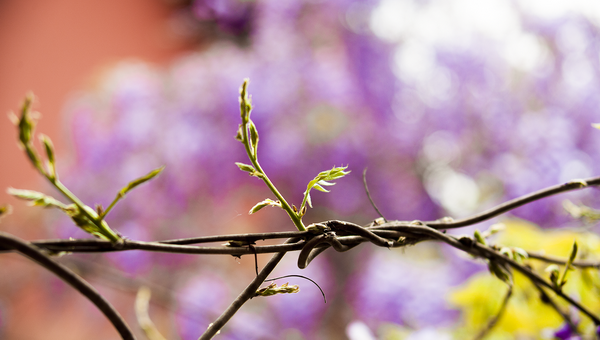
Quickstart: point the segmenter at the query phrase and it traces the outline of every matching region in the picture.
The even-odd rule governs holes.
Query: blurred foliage
[[[515,288],[507,309],[487,339],[516,339],[520,337],[539,338],[550,329],[558,329],[565,320],[548,304],[544,303],[537,288],[522,274],[515,272],[514,277]],[[577,232],[565,229],[555,230],[543,230],[527,221],[515,220],[504,221],[507,230],[499,233],[493,244],[522,248],[528,251],[534,251],[568,259],[575,239],[579,245],[580,249],[580,259],[598,259],[600,255],[600,236],[586,232]],[[449,295],[449,302],[462,311],[461,325],[456,332],[457,338],[469,337],[477,333],[488,320],[496,315],[506,290],[506,284],[486,273],[478,273],[470,278]],[[596,269],[575,269],[570,272],[563,290],[570,296],[582,302],[595,313],[600,312],[600,278]],[[574,318],[579,324],[579,331],[589,334],[595,329],[589,319],[583,316]],[[530,259],[525,262],[544,277],[544,270],[549,264],[538,260]],[[564,311],[575,312],[570,310],[567,304],[554,294],[548,293]]]

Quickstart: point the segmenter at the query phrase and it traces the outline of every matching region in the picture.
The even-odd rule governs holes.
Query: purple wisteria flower
[[[322,170],[348,164],[353,173],[339,182],[328,195],[313,195],[315,209],[308,211],[305,222],[347,217],[364,224],[376,217],[364,193],[361,170],[368,166],[368,184],[373,197],[388,219],[427,220],[447,216],[462,217],[543,187],[600,173],[600,133],[589,126],[598,119],[600,77],[598,23],[581,11],[562,16],[539,16],[529,7],[494,2],[494,9],[481,8],[473,1],[292,2],[271,0],[251,3],[194,1],[193,12],[199,18],[212,18],[234,28],[243,26],[249,39],[241,45],[224,38],[178,59],[164,70],[141,62],[123,62],[111,70],[98,88],[71,101],[69,110],[75,147],[74,163],[61,178],[87,202],[110,202],[118,190],[130,180],[160,165],[167,165],[160,177],[128,194],[106,219],[115,229],[134,239],[153,240],[235,232],[290,230],[294,228],[283,212],[263,212],[240,218],[254,204],[270,195],[261,182],[239,171],[233,162],[246,162],[244,149],[233,137],[240,122],[238,90],[243,78],[249,77],[254,109],[252,118],[260,131],[259,158],[262,166],[287,199],[298,204],[309,180]],[[479,268],[445,248],[418,245],[414,251],[428,253],[428,258],[414,258],[400,252],[353,250],[361,260],[349,262],[328,254],[306,270],[327,290],[345,283],[347,290],[336,294],[343,321],[318,322],[329,313],[318,302],[320,296],[304,289],[298,294],[272,297],[260,305],[256,314],[240,312],[223,336],[267,339],[294,329],[309,337],[331,328],[360,318],[374,331],[384,321],[419,327],[453,324],[458,313],[444,304],[443,294]],[[172,270],[194,262],[190,256],[155,254],[124,254],[114,258],[125,271],[158,276],[165,271],[180,288],[179,329],[184,339],[197,337],[216,315],[186,308],[188,300],[221,308],[233,298],[223,283],[236,265],[228,261],[220,272],[206,277]],[[514,211],[514,215],[554,228],[568,220],[559,205],[563,197],[540,201]],[[65,221],[58,231],[64,237],[83,235]],[[574,200],[594,204],[592,190],[571,195]],[[463,14],[474,7],[478,14]]]

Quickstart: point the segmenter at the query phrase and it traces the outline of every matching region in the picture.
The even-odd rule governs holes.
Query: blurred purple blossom
[[[564,340],[578,340],[582,338],[573,330],[569,324],[565,323],[563,326],[554,333],[554,337],[555,339]]]
[[[239,171],[233,162],[246,162],[242,146],[233,139],[239,120],[238,90],[243,78],[249,77],[254,106],[253,117],[260,133],[259,160],[273,181],[290,201],[299,202],[309,180],[322,170],[348,164],[353,173],[339,182],[329,194],[315,194],[306,222],[349,216],[361,223],[376,217],[367,200],[361,178],[362,169],[368,166],[369,189],[387,219],[424,220],[447,216],[462,217],[501,202],[547,186],[600,174],[600,133],[589,126],[600,118],[598,22],[588,11],[553,12],[542,6],[497,2],[484,9],[476,2],[397,1],[365,2],[354,1],[302,2],[266,1],[242,3],[232,1],[193,1],[192,14],[202,20],[209,18],[233,29],[247,28],[248,42],[240,44],[223,38],[177,60],[164,70],[141,62],[123,62],[110,71],[98,89],[73,99],[69,108],[75,147],[75,161],[62,177],[87,202],[110,202],[121,186],[163,164],[168,167],[159,178],[133,191],[115,209],[108,218],[112,226],[131,238],[160,239],[233,232],[239,223],[230,223],[233,203],[265,194],[260,182]],[[383,321],[423,326],[453,323],[457,312],[444,305],[443,293],[479,268],[443,250],[439,256],[426,260],[409,259],[396,252],[372,252],[348,269],[351,273],[322,279],[326,285],[347,280],[348,305],[374,329]],[[294,295],[269,299],[264,319],[241,312],[239,319],[266,326],[270,334],[279,334],[275,327],[315,331],[317,317],[323,312],[310,297]],[[513,214],[551,228],[568,220],[559,205],[565,196],[540,201],[516,210]],[[152,254],[148,256],[122,255],[123,269],[136,271],[155,264],[168,271],[188,257]],[[217,285],[214,304],[232,297],[219,290],[220,283],[177,277],[189,281],[180,293],[183,298],[196,301],[208,298],[202,285]],[[191,313],[193,319],[179,323],[184,338],[196,336],[212,317]],[[592,203],[593,191],[568,195],[578,201]],[[304,318],[286,318],[282,313],[293,308]],[[266,228],[258,214],[251,228]],[[267,228],[286,228],[278,220],[271,220]],[[319,276],[329,269],[325,266],[310,275]],[[256,202],[242,202],[247,210]],[[189,314],[183,303],[179,314]],[[82,235],[72,232],[61,231],[61,235]]]

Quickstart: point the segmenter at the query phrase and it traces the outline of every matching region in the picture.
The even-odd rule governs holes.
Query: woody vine
[[[485,231],[476,230],[472,236],[454,236],[446,234],[446,230],[474,225],[545,197],[600,185],[600,177],[574,180],[538,191],[512,200],[468,218],[457,220],[448,217],[433,221],[391,221],[381,216],[365,226],[342,220],[328,220],[306,226],[302,220],[312,206],[311,193],[313,189],[327,193],[336,181],[349,174],[348,166],[335,166],[318,174],[308,183],[299,207],[289,203],[261,167],[258,156],[259,130],[251,118],[252,105],[246,78],[240,88],[240,109],[241,121],[235,138],[243,144],[250,163],[236,163],[239,169],[263,181],[274,196],[257,203],[248,212],[253,214],[268,206],[284,209],[297,230],[263,233],[235,234],[146,242],[131,240],[108,225],[105,218],[131,190],[159,175],[165,167],[152,170],[146,175],[132,181],[118,192],[112,202],[105,208],[99,204],[92,207],[83,202],[62,183],[57,172],[55,151],[50,138],[44,135],[38,135],[44,151],[42,156],[34,145],[36,117],[31,108],[33,96],[26,97],[18,117],[13,114],[12,119],[18,129],[19,143],[36,170],[65,197],[68,203],[36,191],[9,188],[8,192],[15,197],[29,201],[31,205],[59,209],[69,216],[77,226],[95,238],[83,239],[27,241],[0,231],[0,252],[15,252],[27,257],[52,272],[86,297],[108,318],[123,339],[135,339],[134,332],[112,305],[96,289],[67,267],[55,261],[54,257],[76,252],[112,252],[134,250],[170,253],[194,254],[251,255],[269,253],[273,256],[235,300],[206,329],[199,339],[212,339],[248,300],[254,298],[271,298],[275,295],[297,293],[300,288],[296,285],[270,283],[263,285],[273,270],[288,252],[298,252],[298,268],[305,268],[320,254],[331,248],[339,252],[345,252],[363,243],[386,248],[401,248],[427,241],[442,242],[487,263],[490,273],[507,285],[500,308],[474,338],[484,338],[493,328],[501,317],[515,289],[514,278],[517,272],[538,289],[542,301],[552,307],[565,321],[571,333],[595,337],[600,329],[599,311],[590,309],[584,301],[579,301],[564,292],[563,288],[568,281],[570,270],[600,269],[600,260],[584,260],[578,257],[579,246],[574,240],[569,257],[555,258],[525,249],[497,244],[490,240],[491,235],[502,231],[501,226],[496,225]],[[149,291],[140,289],[135,308],[139,326],[149,340],[164,339],[148,316]],[[261,245],[257,242],[274,239],[286,239],[278,245]],[[577,317],[562,308],[559,299],[577,311]],[[596,211],[586,207],[576,207],[589,218]],[[545,269],[540,271],[531,265],[534,261],[546,263]],[[581,326],[577,319],[579,314],[588,319],[587,326]],[[204,246],[202,243],[227,242],[219,246]],[[5,214],[11,209],[5,206],[0,209],[0,214]]]

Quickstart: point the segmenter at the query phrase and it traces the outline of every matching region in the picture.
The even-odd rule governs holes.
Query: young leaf
[[[12,208],[11,206],[7,204],[8,205],[0,205],[0,219],[4,216],[8,215],[12,212]]]
[[[278,201],[274,201],[268,198],[258,203],[250,209],[249,214],[251,214],[255,213],[265,207],[268,206],[280,207],[281,209],[281,203]]]
[[[52,142],[49,137],[43,134],[40,134],[39,137],[40,140],[44,146],[46,152],[47,158],[48,172],[49,176],[53,179],[57,178],[56,172],[55,159],[54,147]]]
[[[25,99],[22,106],[21,111],[21,118],[10,118],[18,126],[19,132],[19,139],[23,145],[27,145],[30,143],[36,124],[37,116],[31,113],[31,105],[33,101],[33,95],[29,94]]]
[[[117,194],[115,198],[105,210],[99,209],[102,210],[99,214],[99,219],[101,220],[109,213],[119,200],[123,198],[127,193],[136,187],[152,179],[158,175],[164,170],[165,166],[163,166],[153,170],[146,175],[132,181],[126,186],[121,189]]]
[[[238,162],[235,162],[235,163],[238,167],[240,170],[251,173],[251,174],[257,171],[255,169],[252,165],[250,165]]]
[[[312,207],[310,192],[313,188],[323,192],[328,192],[330,191],[322,187],[335,185],[335,182],[329,182],[343,177],[350,173],[350,171],[345,171],[347,167],[334,167],[330,170],[320,172],[315,178],[308,183],[307,189],[304,193],[304,199],[300,210],[302,210],[305,206],[307,202],[310,207]]]
[[[66,205],[50,196],[44,194],[36,191],[12,188],[8,188],[7,191],[8,194],[20,199],[30,201],[32,206],[51,207],[55,207],[63,210],[68,209]]]
[[[250,129],[249,127],[250,133],[250,138],[251,146],[253,153],[254,157],[256,157],[257,153],[257,149],[259,138],[259,137],[256,126],[255,125],[251,120],[250,122]]]
[[[120,190],[120,195],[123,196],[130,191],[141,184],[142,184],[152,179],[158,175],[164,170],[165,166],[162,166],[158,168],[153,170],[146,175],[132,181],[125,187]]]
[[[247,89],[248,84],[250,79],[246,78],[243,83],[240,89],[240,109],[242,121],[244,124],[247,123],[250,117],[250,113],[252,108],[251,103],[251,99],[248,94]]]
[[[561,288],[558,283],[558,280],[560,271],[558,265],[554,264],[550,264],[545,270],[545,272],[549,273],[549,278],[553,285],[556,289],[560,289]]]
[[[235,162],[239,169],[243,171],[248,172],[250,176],[262,178],[262,174],[260,172],[256,171],[254,167],[251,165],[246,164],[238,162]]]
[[[568,260],[565,266],[560,282],[560,287],[564,286],[566,282],[566,278],[568,270],[570,270],[571,266],[575,259],[577,255],[578,250],[578,246],[576,241],[574,241],[570,255]]]
[[[483,237],[479,231],[480,230],[475,229],[474,236],[475,240],[479,243],[483,245],[487,246],[487,242],[485,238]]]
[[[513,247],[512,250],[513,250],[514,260],[518,262],[518,263],[522,263],[525,259],[529,258],[529,256],[527,252],[524,249],[516,247]]]
[[[270,285],[264,288],[260,289],[256,291],[255,296],[270,296],[278,294],[288,294],[295,293],[299,292],[299,286],[297,285],[288,285],[288,283],[282,284],[279,288],[275,283],[271,283]]]
[[[491,273],[498,278],[504,282],[512,286],[512,280],[510,271],[500,264],[492,261],[488,262],[488,267]]]

